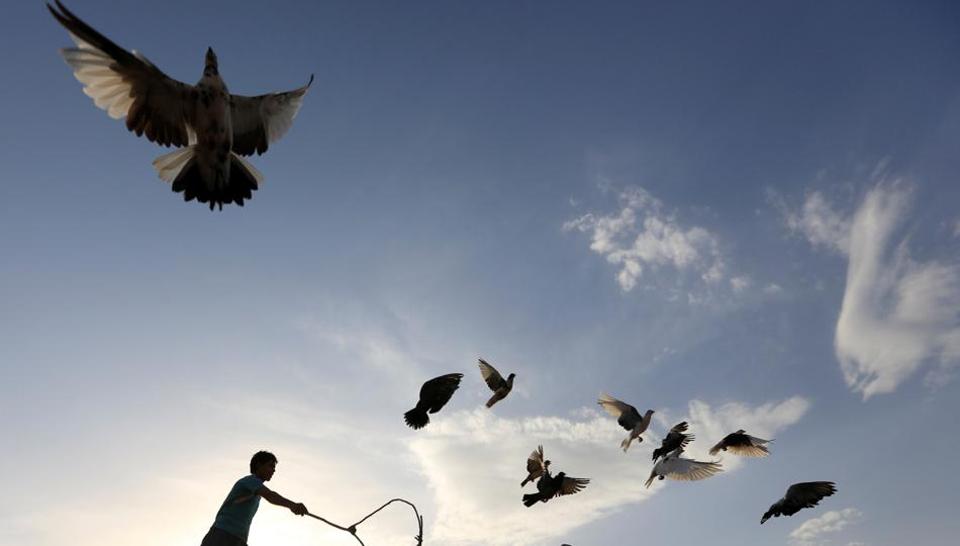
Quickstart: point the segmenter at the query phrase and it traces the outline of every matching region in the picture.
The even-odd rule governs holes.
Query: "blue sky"
[[[272,487],[333,521],[350,522],[394,495],[415,501],[426,518],[426,544],[606,544],[628,540],[651,544],[952,545],[960,528],[955,515],[958,388],[960,353],[960,153],[960,10],[950,2],[603,2],[293,2],[111,3],[76,0],[67,7],[122,46],[142,52],[170,76],[191,84],[201,77],[205,48],[213,46],[230,91],[246,95],[298,87],[314,72],[315,81],[290,132],[254,163],[267,180],[247,206],[214,213],[171,192],[149,165],[163,150],[130,134],[91,103],[56,52],[70,41],[39,1],[5,6],[0,43],[7,52],[0,105],[4,183],[0,185],[0,408],[8,417],[3,445],[11,471],[0,507],[0,544],[198,545],[225,493],[257,449],[270,449],[281,459]],[[646,490],[650,447],[681,418],[692,422],[695,456],[738,427],[775,440],[766,460],[723,459],[725,473],[700,483],[663,481]],[[519,502],[526,455],[541,442],[558,469],[594,479],[585,492],[527,510]],[[251,545],[350,544],[349,537],[264,503],[252,526]],[[426,429],[414,433],[401,423],[423,380],[452,370],[466,373],[462,388]],[[595,404],[601,391],[657,412],[646,441],[623,454],[618,447],[623,432]],[[813,509],[759,526],[760,515],[792,482],[835,480],[840,491]],[[369,543],[406,543],[414,529],[411,515],[398,508],[360,527]],[[476,363],[478,356],[519,377],[514,393],[490,412]]]

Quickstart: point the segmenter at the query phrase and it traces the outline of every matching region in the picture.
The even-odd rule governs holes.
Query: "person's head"
[[[250,472],[264,481],[269,481],[276,470],[277,458],[272,453],[265,451],[259,451],[253,455],[250,461]]]

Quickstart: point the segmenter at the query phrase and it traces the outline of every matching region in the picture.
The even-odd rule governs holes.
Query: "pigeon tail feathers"
[[[534,493],[532,494],[523,494],[523,503],[525,507],[531,507],[542,499],[540,493]]]
[[[407,425],[414,429],[420,429],[427,425],[430,420],[427,412],[419,407],[410,410],[404,414],[404,418]]]
[[[172,191],[184,194],[184,201],[190,201],[195,199],[199,202],[208,204],[212,211],[216,205],[222,210],[223,204],[235,203],[240,206],[244,206],[244,200],[252,198],[252,192],[258,189],[263,180],[262,174],[247,161],[231,151],[229,177],[226,185],[212,187],[208,180],[209,174],[205,173],[197,159],[197,145],[191,145],[160,156],[152,162],[162,180],[171,183]]]

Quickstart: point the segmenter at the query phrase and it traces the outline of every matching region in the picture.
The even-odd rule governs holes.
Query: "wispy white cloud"
[[[818,517],[806,521],[790,533],[791,543],[795,546],[816,546],[825,543],[822,535],[838,532],[862,519],[862,514],[857,508],[848,508],[838,511],[829,511]]]
[[[850,236],[850,253],[846,288],[836,330],[835,342],[836,352],[847,384],[866,399],[874,395],[894,391],[900,383],[913,374],[927,361],[934,361],[945,371],[960,362],[960,265],[935,261],[919,262],[911,258],[906,239],[896,241],[895,234],[909,210],[910,192],[903,183],[881,183],[869,192],[852,220]]]
[[[793,232],[802,234],[813,246],[842,254],[848,257],[846,286],[835,334],[835,349],[846,383],[866,399],[874,395],[891,392],[929,361],[936,365],[928,372],[924,381],[931,386],[941,386],[952,378],[952,371],[960,359],[960,266],[954,261],[915,261],[910,255],[907,237],[897,238],[897,232],[910,211],[911,187],[904,181],[881,181],[867,194],[857,210],[851,215],[844,215],[819,192],[810,192],[800,210],[792,210],[778,194],[770,192],[770,202],[783,214],[786,226]]]
[[[802,206],[799,210],[790,209],[778,194],[771,192],[769,197],[774,206],[779,209],[789,230],[806,238],[812,245],[844,254],[849,252],[850,221],[849,217],[837,211],[827,200],[821,192],[815,191],[808,194]]]
[[[588,213],[564,223],[563,230],[589,233],[591,237],[590,249],[618,267],[617,281],[621,289],[626,292],[634,288],[647,271],[665,268],[696,273],[703,282],[714,285],[726,278],[725,266],[716,236],[703,227],[682,225],[673,213],[666,212],[663,203],[640,187],[630,187],[620,192],[618,198],[620,210],[607,214]]]
[[[649,489],[642,486],[652,466],[649,462],[650,450],[659,443],[656,433],[649,434],[647,440],[624,454],[618,447],[624,433],[613,419],[592,409],[576,411],[577,418],[546,416],[512,419],[502,418],[485,409],[452,413],[423,430],[409,445],[435,497],[437,513],[429,534],[432,540],[446,544],[471,545],[523,545],[559,539],[572,530],[648,499],[664,486],[689,487],[696,484],[659,482]],[[724,404],[715,410],[702,401],[691,401],[686,418],[701,439],[714,440],[741,427],[768,436],[798,421],[808,409],[810,403],[798,397],[781,402],[752,406],[741,403]],[[524,492],[518,485],[525,476],[524,467],[526,456],[540,443],[557,471],[565,471],[571,476],[591,478],[591,483],[579,494],[527,508],[521,505],[521,493],[534,491],[531,485]],[[724,463],[729,472],[742,463],[729,457]]]

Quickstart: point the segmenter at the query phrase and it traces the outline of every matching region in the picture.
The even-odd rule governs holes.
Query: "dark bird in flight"
[[[705,462],[681,457],[682,449],[678,448],[666,455],[663,459],[656,463],[648,479],[645,483],[645,487],[650,487],[656,477],[662,480],[666,477],[673,480],[688,481],[696,481],[708,478],[722,471],[722,465],[718,462]]]
[[[772,441],[747,435],[742,428],[736,432],[727,435],[709,450],[710,455],[715,455],[721,451],[729,451],[734,454],[749,457],[766,457],[769,453],[768,448],[764,445]]]
[[[790,486],[783,498],[774,503],[763,515],[761,521],[761,525],[771,517],[790,516],[802,509],[816,506],[824,497],[831,496],[837,491],[834,482],[819,481],[797,483]]]
[[[683,421],[673,427],[661,442],[661,446],[653,450],[652,458],[655,462],[659,457],[664,457],[675,450],[685,448],[690,442],[694,440],[695,435],[686,433],[688,426],[687,422]]]
[[[528,458],[526,466],[528,475],[521,483],[521,488],[529,482],[534,480],[549,472],[549,467],[551,461],[545,459],[542,444],[537,449],[532,452]]]
[[[77,47],[61,49],[61,53],[88,95],[114,119],[125,118],[127,130],[163,146],[172,146],[179,149],[154,159],[153,164],[162,180],[171,183],[173,192],[183,193],[185,202],[194,199],[212,208],[232,203],[242,206],[263,181],[261,173],[241,156],[263,153],[290,128],[313,78],[305,86],[291,91],[253,96],[231,95],[219,74],[217,57],[211,48],[207,49],[203,75],[195,86],[171,79],[140,53],[123,49],[84,22],[56,0],[56,7],[46,4],[54,18],[67,29]]]
[[[617,399],[605,393],[602,393],[597,403],[612,416],[617,418],[617,421],[620,426],[629,432],[628,437],[621,441],[621,447],[626,453],[632,441],[636,439],[639,443],[643,441],[641,435],[648,427],[654,411],[648,409],[642,417],[635,407]]]
[[[539,502],[545,502],[557,496],[574,494],[584,489],[590,480],[587,478],[574,478],[566,476],[565,472],[560,472],[553,478],[548,471],[542,475],[537,483],[538,492],[531,494],[524,494],[522,498],[523,503],[526,507],[530,507]]]
[[[515,375],[514,373],[510,373],[507,379],[504,379],[500,373],[491,365],[482,359],[478,359],[480,371],[485,382],[494,394],[486,403],[486,407],[490,408],[499,401],[505,398],[511,392]]]
[[[419,429],[430,423],[428,413],[436,413],[447,403],[458,388],[463,375],[462,373],[450,373],[429,380],[422,385],[419,395],[419,400],[415,407],[404,414],[404,418],[407,425],[415,429]]]

